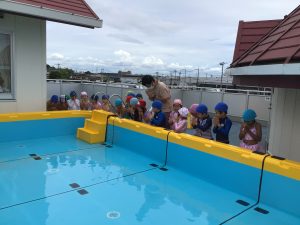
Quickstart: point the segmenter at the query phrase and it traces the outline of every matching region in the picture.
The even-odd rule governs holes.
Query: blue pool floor
[[[251,209],[230,220],[248,208],[235,202],[239,199],[254,205],[256,201],[216,186],[171,167],[164,171],[150,165],[151,163],[162,164],[128,150],[117,146],[108,147],[100,144],[90,145],[78,140],[73,136],[56,137],[36,139],[21,141],[0,143],[0,225],[44,225],[70,224],[74,225],[89,224],[131,224],[156,225],[169,224],[175,225],[196,224],[220,224],[228,220],[225,224],[288,224],[300,224],[298,219],[266,206],[261,206],[270,211],[266,216]],[[35,154],[42,159],[36,160],[28,154]],[[73,183],[80,185],[80,187],[72,188]],[[87,191],[83,195],[78,192],[83,190]]]

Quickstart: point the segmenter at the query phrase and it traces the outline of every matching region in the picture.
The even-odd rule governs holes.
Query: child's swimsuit
[[[246,133],[244,138],[241,142],[240,145],[240,147],[248,149],[252,151],[256,151],[260,150],[260,144],[258,143],[253,145],[249,145],[245,143],[244,142],[243,140],[252,141],[253,141],[253,139],[249,133]],[[250,131],[254,134],[256,135],[257,131],[256,132],[256,128],[255,126],[251,128]]]

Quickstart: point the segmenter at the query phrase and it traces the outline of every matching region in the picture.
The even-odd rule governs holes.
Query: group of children
[[[78,99],[75,91],[71,91],[70,96],[63,95],[59,97],[54,94],[47,103],[47,107],[48,111],[55,110],[103,110],[113,112],[119,117],[133,120],[150,124],[154,126],[163,127],[170,129],[178,133],[182,133],[186,132],[188,125],[188,118],[189,116],[191,126],[194,130],[194,135],[197,136],[208,139],[213,140],[213,132],[215,135],[216,141],[229,144],[229,134],[232,124],[231,119],[227,117],[228,107],[226,103],[220,102],[214,107],[215,113],[213,118],[211,118],[208,112],[208,107],[204,104],[193,104],[189,109],[185,107],[180,99],[175,99],[173,103],[173,108],[168,117],[162,111],[163,103],[157,99],[153,101],[151,109],[147,111],[146,102],[141,94],[135,94],[129,91],[124,102],[121,98],[117,98],[112,106],[108,95],[103,95],[100,103],[98,95],[92,95],[90,100],[86,92],[81,92],[80,100]],[[243,114],[243,123],[240,129],[239,138],[241,141],[240,146],[253,151],[260,151],[262,146],[258,145],[262,138],[262,131],[261,124],[255,120],[256,116],[255,111],[248,109]]]
[[[102,100],[100,103],[98,95],[92,95],[90,99],[89,98],[86,92],[81,92],[80,97],[80,101],[77,97],[77,93],[75,91],[71,91],[70,95],[61,95],[59,98],[57,95],[53,95],[49,101],[47,103],[47,111],[68,110],[100,110],[111,111],[111,106],[109,102],[109,95],[104,95],[102,96]]]
[[[195,131],[195,135],[204,138],[213,140],[212,131],[216,137],[216,141],[224,143],[229,144],[229,134],[232,124],[232,123],[229,117],[227,117],[228,107],[226,103],[220,102],[215,107],[215,114],[213,118],[209,117],[207,105],[201,104],[193,104],[189,110],[192,116],[191,123]],[[262,128],[260,123],[255,120],[257,116],[254,110],[250,109],[246,109],[243,114],[243,122],[241,126],[239,135],[240,143],[240,147],[253,151],[262,151],[262,147],[259,143],[261,142],[262,136]]]

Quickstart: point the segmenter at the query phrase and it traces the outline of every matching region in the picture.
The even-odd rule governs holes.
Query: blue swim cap
[[[71,97],[73,97],[77,96],[77,93],[75,91],[71,91],[70,94]]]
[[[98,101],[99,99],[98,95],[93,94],[91,97],[91,100]]]
[[[128,96],[136,97],[137,96],[133,93],[128,93],[127,97]]]
[[[128,96],[136,97],[136,96],[132,91],[128,91],[127,93],[127,97]]]
[[[59,97],[57,95],[53,95],[51,98],[51,102],[54,103],[58,103]]]
[[[115,106],[117,107],[122,105],[122,100],[120,99],[116,99],[115,102]]]
[[[108,100],[109,99],[109,95],[103,95],[102,98],[102,100],[107,99]]]
[[[157,109],[161,110],[162,106],[162,102],[158,100],[156,100],[152,103],[152,107],[154,108],[158,108]]]
[[[204,104],[199,104],[196,109],[197,114],[198,113],[207,114],[208,110],[207,106]]]
[[[254,121],[256,117],[257,116],[255,111],[251,109],[247,109],[249,110],[245,110],[243,114],[243,120],[246,122]]]
[[[220,112],[224,112],[227,113],[228,109],[228,105],[227,104],[223,102],[219,102],[215,107],[215,110]]]
[[[138,104],[138,99],[134,97],[130,99],[130,105],[134,106]]]

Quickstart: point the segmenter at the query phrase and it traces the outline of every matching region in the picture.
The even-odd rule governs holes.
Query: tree
[[[73,76],[74,72],[72,69],[64,68],[65,69],[54,70],[50,71],[49,76],[50,79],[69,79],[72,74]]]

